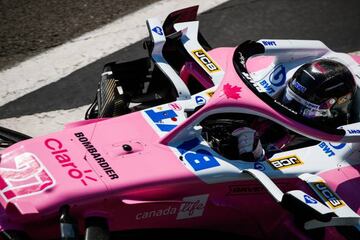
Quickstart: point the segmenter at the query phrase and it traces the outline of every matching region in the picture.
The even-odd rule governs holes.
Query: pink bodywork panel
[[[359,55],[355,55],[351,54],[350,55],[356,62],[360,64],[360,56]]]
[[[273,200],[267,192],[258,182],[249,180],[216,184],[205,184],[196,175],[186,168],[178,157],[166,144],[172,140],[199,116],[209,110],[232,107],[247,109],[267,115],[292,128],[298,129],[309,135],[333,141],[340,140],[338,136],[329,135],[296,122],[277,112],[264,103],[245,85],[236,72],[232,63],[233,48],[218,48],[208,53],[225,71],[224,80],[210,101],[204,107],[162,139],[145,119],[140,111],[116,118],[75,122],[69,125],[62,131],[18,143],[2,152],[1,168],[15,169],[20,172],[16,174],[10,172],[0,178],[0,187],[4,190],[10,183],[14,189],[20,182],[11,182],[7,176],[24,177],[23,181],[32,181],[42,179],[42,183],[33,189],[33,194],[26,193],[17,198],[11,195],[0,197],[0,202],[5,209],[0,209],[0,224],[3,229],[25,228],[34,239],[41,239],[59,234],[58,215],[59,206],[66,204],[71,205],[71,212],[79,221],[80,232],[84,231],[84,218],[90,216],[102,216],[108,218],[110,230],[120,230],[154,228],[207,228],[234,232],[258,238],[269,236],[275,238],[308,239],[294,224],[292,216]],[[284,191],[299,189],[306,192],[311,191],[304,182],[296,178],[275,179],[276,184]],[[257,57],[248,61],[248,68],[252,71],[257,71],[271,63],[273,59],[266,57]],[[344,169],[349,178],[342,179],[340,173],[335,177],[346,183],[347,179],[358,179],[358,171]],[[333,174],[323,173],[322,176],[341,193],[342,186],[330,181]],[[211,86],[202,74],[194,76],[203,80],[203,86]],[[325,231],[325,238],[334,237],[331,227]],[[16,160],[20,165],[14,167],[15,157],[25,153],[24,158]],[[183,69],[184,76],[190,76],[192,66],[187,66],[189,71]],[[358,209],[356,202],[352,203],[350,199],[345,199],[353,208]],[[8,219],[25,224],[21,225],[13,225]],[[30,172],[26,170],[28,166],[39,170]],[[125,145],[131,146],[132,151],[127,151]],[[39,229],[40,224],[48,227]],[[53,219],[50,224],[47,219]],[[26,178],[29,174],[34,176]]]
[[[343,167],[340,169],[326,171],[318,175],[325,179],[329,187],[331,187],[354,211],[360,214],[360,192],[357,190],[360,185],[360,165],[352,166]]]

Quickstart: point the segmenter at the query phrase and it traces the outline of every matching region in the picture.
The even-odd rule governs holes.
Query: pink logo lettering
[[[0,186],[1,194],[6,201],[8,201],[14,198],[18,198],[27,196],[39,193],[54,186],[55,185],[55,181],[51,176],[48,171],[34,154],[26,152],[14,157],[10,156],[7,158],[3,159],[3,163],[0,169]]]

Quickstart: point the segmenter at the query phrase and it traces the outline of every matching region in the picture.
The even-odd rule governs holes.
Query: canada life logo
[[[11,156],[2,158],[2,164],[0,170],[0,187],[1,195],[7,202],[13,199],[38,194],[48,189],[52,188],[56,184],[54,179],[49,172],[41,162],[34,154],[29,152],[25,152],[13,157]]]
[[[194,196],[184,197],[182,201],[180,207],[170,205],[162,207],[164,208],[153,209],[149,211],[139,212],[135,215],[135,220],[143,220],[155,218],[160,217],[171,216],[176,215],[176,219],[179,220],[184,219],[188,219],[202,216],[205,209],[209,194],[205,194],[199,195]]]
[[[198,217],[202,216],[208,199],[209,194],[205,194],[203,195],[191,196],[183,198],[183,201],[180,207],[176,218],[177,220]]]

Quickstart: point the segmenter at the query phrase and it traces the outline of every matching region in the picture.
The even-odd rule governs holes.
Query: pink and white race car
[[[96,118],[68,124],[62,131],[36,138],[18,141],[27,137],[2,128],[2,138],[16,142],[1,151],[0,172],[0,230],[2,239],[79,239],[108,239],[113,232],[150,229],[192,229],[215,230],[237,234],[255,239],[359,239],[360,221],[360,149],[359,97],[355,96],[351,112],[351,123],[334,128],[325,126],[304,118],[278,101],[277,92],[302,64],[318,59],[335,59],[348,67],[353,72],[358,87],[360,58],[332,51],[319,41],[283,40],[263,40],[243,43],[237,47],[216,48],[207,52],[197,40],[199,23],[188,14],[191,9],[179,10],[172,19],[173,29],[169,32],[161,26],[169,26],[169,19],[162,25],[158,19],[147,20],[152,39],[151,55],[156,67],[172,84],[176,100],[158,105],[129,110],[127,114],[111,118]],[[267,156],[260,161],[251,161],[238,158],[236,146],[230,132],[246,123],[266,132],[260,136]],[[180,66],[174,68],[163,55],[162,48],[169,41],[175,41],[183,47],[182,51],[188,54]]]

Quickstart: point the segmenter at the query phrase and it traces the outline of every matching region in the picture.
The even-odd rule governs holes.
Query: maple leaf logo
[[[241,98],[240,94],[239,94],[241,91],[241,87],[236,86],[232,86],[228,83],[224,85],[223,90],[225,94],[228,97],[226,98],[231,98],[236,100],[237,99]]]

